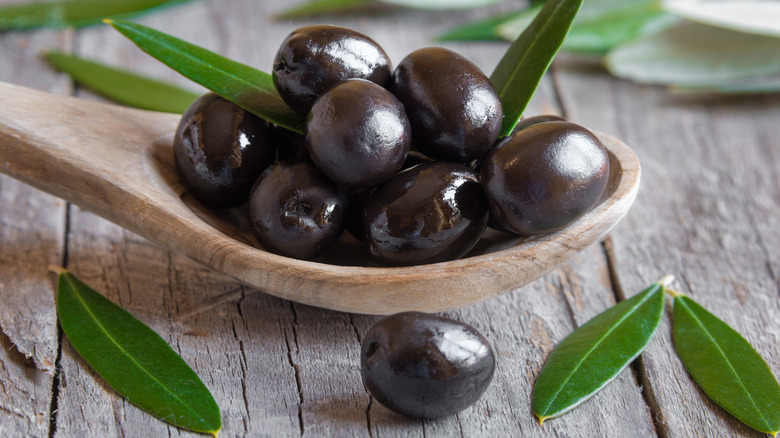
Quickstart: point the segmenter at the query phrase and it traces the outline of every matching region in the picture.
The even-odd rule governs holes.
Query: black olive
[[[481,180],[489,201],[491,218],[501,226],[521,235],[545,234],[560,230],[589,211],[600,198],[606,186],[609,174],[609,156],[600,141],[589,131],[583,127],[569,122],[553,121],[533,125],[515,133],[490,152],[485,158],[481,167]]]
[[[268,128],[267,122],[245,111],[236,105],[213,93],[208,93],[196,100],[183,115],[175,133],[173,150],[175,163],[184,184],[197,200],[208,206],[218,208],[232,207],[245,202],[252,185],[263,170],[274,161],[274,150],[267,140]]]
[[[406,108],[412,127],[414,147],[422,153],[435,159],[465,163],[482,157],[493,145],[499,133],[503,115],[501,104],[495,89],[487,76],[475,65],[463,57],[447,49],[436,47],[418,49],[403,59],[393,73],[390,88]]]
[[[403,163],[411,144],[410,125],[402,104],[388,91],[372,82],[360,79],[352,79],[337,84],[320,97],[313,106],[306,123],[306,143],[311,158],[324,174],[337,183],[351,189],[366,189],[385,181],[394,175]]]
[[[346,192],[325,178],[313,164],[306,162],[279,162],[268,168],[259,178],[252,190],[249,200],[249,211],[252,228],[255,236],[264,249],[285,256],[302,259],[311,259],[320,254],[338,239],[343,230],[348,200]]]
[[[436,418],[456,414],[476,402],[489,386],[495,369],[495,359],[493,351],[486,339],[474,328],[464,323],[440,316],[418,312],[404,312],[381,319],[366,335],[361,345],[361,369],[364,385],[379,403],[394,411],[408,416],[422,418]]]
[[[368,37],[351,29],[327,25],[312,25],[295,30],[282,43],[274,61],[272,76],[276,88],[283,100],[293,109],[303,114],[308,113],[316,98],[338,82],[352,78],[363,78],[384,86],[390,77],[390,61],[383,49],[374,41]]]
[[[517,123],[514,128],[512,132],[517,132],[521,130],[539,123],[543,123],[553,121],[567,121],[566,119],[559,116],[553,115],[539,115],[531,117],[524,118]]]
[[[366,202],[363,213],[363,223],[366,237],[365,241],[372,256],[380,263],[397,266],[425,264],[457,259],[466,254],[477,242],[485,229],[488,217],[488,208],[484,193],[475,172],[463,165],[447,162],[432,162],[418,165],[398,174],[377,189]]]

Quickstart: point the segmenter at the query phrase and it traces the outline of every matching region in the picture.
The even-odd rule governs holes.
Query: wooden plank
[[[745,336],[765,358],[776,375],[780,374],[780,321],[776,317],[780,308],[776,247],[780,241],[777,220],[780,215],[780,191],[776,177],[780,164],[772,127],[780,112],[780,101],[771,96],[700,99],[672,97],[664,89],[609,79],[599,68],[571,60],[560,65],[556,77],[567,114],[575,119],[621,138],[637,152],[643,167],[643,186],[633,209],[613,233],[612,245],[613,258],[622,288],[629,297],[667,273],[677,275],[676,288],[690,295]],[[660,433],[666,436],[723,435],[762,436],[737,421],[707,398],[687,374],[674,353],[670,330],[670,319],[667,315],[643,357],[643,377]]]
[[[66,205],[60,200],[37,191],[4,175],[0,175],[0,329],[0,425],[0,436],[44,436],[48,433],[52,382],[58,348],[58,340],[52,278],[48,271],[48,264],[62,264]],[[60,93],[69,93],[70,81],[48,68],[37,55],[44,48],[66,48],[71,44],[72,32],[46,30],[37,32],[0,32],[0,80]],[[14,0],[0,0],[0,4],[14,3]]]

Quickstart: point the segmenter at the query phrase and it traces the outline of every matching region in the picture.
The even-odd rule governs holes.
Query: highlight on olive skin
[[[224,208],[237,206],[246,201],[250,189],[261,172],[273,162],[275,150],[268,140],[268,125],[266,121],[247,112],[236,105],[213,93],[207,93],[193,102],[181,118],[175,133],[173,147],[174,161],[182,181],[196,199],[205,205],[215,208]]]
[[[338,82],[353,78],[367,79],[381,86],[385,85],[391,74],[389,57],[379,45],[369,37],[350,29],[328,25],[314,25],[300,28],[292,32],[283,42],[275,57],[272,74],[274,84],[280,96],[292,109],[302,114],[307,114],[318,97]]]
[[[496,146],[485,158],[481,166],[481,180],[489,202],[491,218],[501,227],[521,235],[535,235],[555,232],[569,225],[590,210],[601,197],[609,178],[609,156],[600,141],[586,128],[570,122],[552,121],[535,124],[515,133]]]
[[[436,418],[454,415],[474,404],[489,387],[495,370],[495,356],[489,343],[475,328],[464,323],[441,316],[419,312],[405,312],[386,317],[375,324],[364,337],[361,347],[361,372],[364,385],[377,401],[392,411],[415,418]]]
[[[453,51],[438,47],[430,47],[417,50],[406,56],[396,67],[390,82],[390,89],[405,106],[412,126],[414,148],[435,159],[464,163],[481,158],[493,145],[498,135],[503,117],[502,107],[497,93],[490,80],[476,65]]]

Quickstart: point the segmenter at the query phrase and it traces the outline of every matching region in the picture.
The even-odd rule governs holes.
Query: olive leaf
[[[751,345],[738,333],[727,324],[706,310],[689,297],[676,293],[673,312],[673,338],[676,351],[687,371],[710,398],[745,424],[759,431],[776,435],[780,429],[780,385],[767,364]]]
[[[499,136],[509,135],[520,118],[544,75],[562,44],[583,0],[550,0],[545,4],[525,31],[512,43],[496,67],[490,77],[498,93],[503,109],[504,117]]]
[[[376,0],[316,0],[294,6],[281,12],[274,17],[278,20],[283,19],[294,19],[318,15],[351,11],[370,8],[376,5]]]
[[[664,9],[671,13],[691,21],[737,31],[775,37],[780,37],[780,3],[776,1],[746,0],[721,0],[717,1],[705,0],[667,0],[664,4]]]
[[[770,75],[780,73],[780,38],[730,31],[725,29],[689,22],[682,22],[660,33],[621,45],[609,52],[604,62],[609,71],[616,76],[641,82],[667,84],[700,86],[732,80]]]
[[[80,27],[99,23],[106,18],[127,18],[159,8],[182,3],[189,0],[114,0],[110,1],[102,0],[66,0],[64,1],[42,1],[20,4],[16,4],[0,7],[0,30],[11,30],[28,29],[40,27],[60,27],[71,26]]]
[[[219,408],[208,390],[194,371],[170,347],[160,336],[129,313],[90,288],[69,272],[62,268],[52,267],[58,273],[57,300],[57,311],[62,329],[77,352],[108,384],[129,401],[162,420],[183,428],[216,436],[221,427],[221,417]]]
[[[476,21],[452,28],[436,37],[438,41],[502,41],[505,39],[499,31],[501,25],[508,23],[516,23],[524,29],[530,24],[538,11],[542,7],[534,7],[490,17],[485,19]],[[514,40],[522,31],[518,31],[514,38],[509,39]]]
[[[665,283],[669,281],[662,280],[633,297],[610,308],[593,318],[570,334],[554,348],[538,377],[532,393],[532,410],[540,421],[563,414],[583,402],[612,380],[645,349],[660,322],[664,307]]]
[[[285,10],[276,16],[277,19],[301,18],[316,15],[361,10],[379,9],[385,6],[396,6],[420,10],[441,10],[464,9],[484,7],[504,1],[505,0],[314,0]]]
[[[68,74],[81,85],[118,103],[142,109],[175,113],[183,113],[200,94],[182,88],[127,71],[108,66],[104,64],[56,51],[51,51],[44,54],[45,58],[57,69]]]
[[[754,94],[776,92],[780,92],[780,76],[769,76],[767,77],[752,77],[734,80],[717,81],[704,84],[670,85],[669,90],[673,93],[680,94]]]
[[[255,115],[280,126],[299,133],[303,133],[305,118],[288,107],[277,93],[270,74],[229,59],[203,48],[150,28],[134,23],[116,20],[105,20],[111,25],[147,53],[193,81],[200,84]]]

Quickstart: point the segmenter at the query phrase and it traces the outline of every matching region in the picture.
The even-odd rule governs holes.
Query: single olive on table
[[[368,332],[362,342],[361,351],[361,371],[364,384],[377,401],[389,409],[407,416],[422,418],[437,418],[456,414],[475,403],[490,385],[495,370],[495,356],[489,343],[476,329],[464,323],[441,316],[417,312],[404,312],[387,317],[376,323]]]
[[[266,121],[245,111],[236,105],[213,93],[208,93],[197,99],[182,116],[174,137],[174,161],[183,182],[196,199],[209,207],[223,208],[236,206],[244,202],[253,184],[262,171],[273,162],[275,150],[268,142],[268,125]]]

